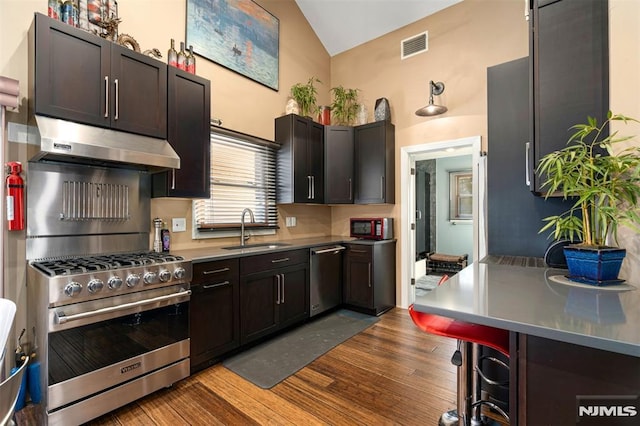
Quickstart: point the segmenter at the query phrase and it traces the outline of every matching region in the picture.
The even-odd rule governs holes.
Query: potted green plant
[[[342,86],[338,86],[331,89],[333,96],[333,101],[331,105],[332,123],[339,125],[351,125],[354,121],[357,115],[359,107],[358,100],[358,89],[347,89]]]
[[[617,230],[620,225],[627,225],[636,232],[640,232],[640,208],[637,203],[640,198],[640,146],[631,146],[614,153],[614,145],[631,139],[631,137],[619,137],[616,132],[608,135],[607,130],[613,121],[638,122],[636,119],[609,112],[605,121],[599,125],[596,119],[589,117],[586,124],[578,124],[572,127],[575,131],[564,149],[546,154],[540,161],[536,170],[545,178],[542,188],[546,190],[546,197],[559,193],[574,204],[561,215],[547,217],[540,233],[553,229],[553,238],[580,242],[566,246],[564,250],[569,270],[569,278],[575,281],[597,285],[619,284],[618,274],[626,252],[623,248],[607,246],[607,238],[611,236],[617,245]]]
[[[317,91],[314,83],[322,83],[317,77],[310,77],[306,84],[301,83],[297,83],[291,87],[291,95],[298,105],[300,115],[309,117],[313,117],[317,109]]]

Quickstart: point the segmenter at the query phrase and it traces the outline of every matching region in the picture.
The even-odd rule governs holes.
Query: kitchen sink
[[[274,249],[280,247],[287,246],[291,245],[289,243],[273,242],[268,243],[264,243],[246,244],[243,246],[238,245],[234,246],[221,247],[223,249],[227,250],[252,249]]]

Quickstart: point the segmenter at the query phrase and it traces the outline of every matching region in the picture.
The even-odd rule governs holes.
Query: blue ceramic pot
[[[609,247],[593,248],[576,245],[564,246],[564,251],[569,271],[568,279],[578,282],[602,286],[603,285],[619,284],[618,276],[623,260],[626,255],[626,250],[621,248]]]

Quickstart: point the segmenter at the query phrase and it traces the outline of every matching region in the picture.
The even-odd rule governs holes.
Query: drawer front
[[[373,248],[371,245],[357,244],[347,244],[347,249],[346,254],[351,257],[356,257],[371,258],[373,252]]]
[[[224,281],[233,282],[238,280],[239,260],[236,258],[200,263],[193,263],[193,272],[192,285],[208,284],[226,282]]]
[[[297,250],[293,250],[246,257],[240,258],[240,274],[245,275],[284,267],[297,264],[305,263],[309,263],[309,253],[308,249],[301,249]]]

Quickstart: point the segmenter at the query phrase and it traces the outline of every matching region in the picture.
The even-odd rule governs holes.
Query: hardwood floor
[[[305,425],[436,425],[440,416],[444,411],[455,408],[456,369],[449,361],[456,346],[455,340],[426,334],[415,327],[406,310],[396,308],[381,316],[379,322],[333,349],[293,375],[269,390],[261,389],[218,364],[177,383],[173,387],[159,391],[92,421],[87,425],[172,425]]]
[[[455,348],[455,340],[425,334],[416,328],[406,310],[396,308],[381,316],[376,324],[333,349],[287,379],[268,390],[261,389],[218,364],[179,382],[169,389],[162,390],[92,421],[90,425],[205,425],[223,424],[230,425],[271,424],[313,425],[328,424],[340,425],[425,424],[436,424],[442,412],[455,407],[456,370],[449,360]]]

